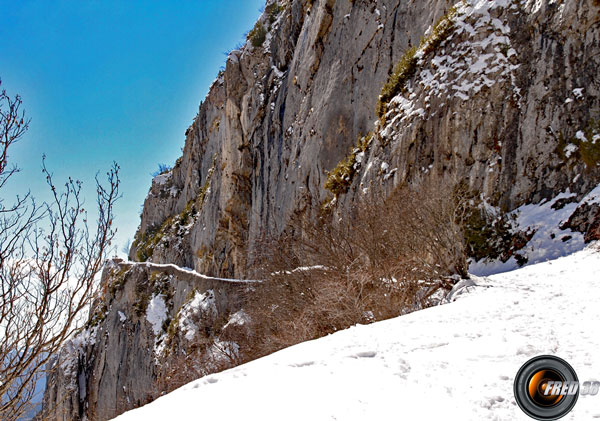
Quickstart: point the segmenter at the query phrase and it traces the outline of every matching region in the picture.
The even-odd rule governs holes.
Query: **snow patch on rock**
[[[450,37],[453,41],[449,46],[444,40],[434,53],[433,57],[424,54],[429,43],[425,43],[416,53],[418,71],[412,84],[408,85],[406,90],[392,99],[389,104],[389,109],[386,119],[389,123],[382,133],[385,137],[391,134],[401,122],[416,117],[425,119],[429,116],[432,98],[457,98],[465,102],[485,88],[489,88],[498,83],[509,81],[512,85],[512,89],[518,100],[519,90],[516,85],[514,71],[520,66],[513,59],[517,54],[509,38],[510,28],[507,24],[494,17],[496,9],[509,5],[504,1],[468,1],[456,3],[456,15],[452,19],[455,27]]]
[[[162,186],[166,184],[171,178],[172,174],[172,172],[165,172],[167,173],[157,175],[153,178],[152,183],[155,185]]]
[[[191,300],[182,306],[179,315],[179,329],[188,341],[192,341],[198,332],[198,320],[206,317],[213,320],[217,315],[217,308],[214,293],[211,289],[203,293],[195,291]]]
[[[536,204],[528,204],[522,206],[510,213],[516,216],[517,230],[528,232],[535,232],[532,238],[520,252],[528,258],[527,265],[546,261],[570,254],[583,249],[585,245],[583,234],[569,229],[562,229],[561,227],[580,205],[600,203],[600,184],[580,201],[575,200],[562,206],[557,206],[558,202],[565,199],[573,198],[574,194],[568,190],[547,201]],[[470,263],[469,272],[483,276],[517,269],[519,265],[513,256],[505,262],[498,260],[483,260]]]
[[[148,305],[146,313],[146,320],[151,324],[154,335],[157,336],[161,333],[163,324],[166,319],[168,314],[168,310],[162,294],[153,295]]]
[[[249,322],[249,317],[247,313],[242,309],[234,313],[230,316],[228,321],[223,328],[224,329],[231,326],[242,326]]]

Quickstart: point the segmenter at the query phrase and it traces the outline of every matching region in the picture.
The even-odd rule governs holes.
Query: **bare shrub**
[[[156,177],[156,176],[165,174],[169,173],[172,169],[173,168],[169,165],[164,163],[159,163],[158,166],[157,170],[156,170],[152,173],[151,174],[152,177]]]
[[[200,362],[200,353],[196,347],[190,347],[189,349],[183,350],[183,349],[164,358],[161,364],[155,385],[155,398],[168,393],[196,379],[208,374]]]
[[[314,221],[299,217],[292,220],[291,224],[278,238],[261,240],[256,258],[257,275],[265,280],[248,299],[247,311],[252,321],[253,332],[244,354],[245,359],[255,358],[296,343],[316,338],[358,323],[367,323],[388,318],[429,306],[433,303],[432,295],[441,288],[448,289],[452,284],[451,278],[467,275],[462,231],[459,224],[460,200],[457,190],[447,183],[423,182],[416,186],[402,186],[393,191],[389,197],[380,201],[357,205],[352,209],[348,218],[322,217]]]
[[[200,336],[184,347],[178,346],[173,348],[169,354],[162,360],[155,386],[155,397],[168,393],[192,381],[209,374],[218,372],[241,364],[237,350],[233,348],[230,343],[221,341],[215,337]]]

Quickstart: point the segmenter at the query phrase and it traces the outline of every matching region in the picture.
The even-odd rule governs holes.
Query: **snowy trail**
[[[190,268],[181,267],[174,264],[163,264],[147,262],[123,261],[116,264],[122,267],[145,266],[149,268],[154,268],[170,272],[173,274],[184,277],[190,277],[202,280],[209,280],[240,284],[263,282],[260,280],[240,279],[215,277],[202,274]]]
[[[173,419],[266,420],[530,420],[516,405],[512,392],[514,378],[520,366],[533,356],[549,353],[566,359],[576,370],[580,380],[600,380],[600,252],[589,247],[570,256],[477,280],[477,286],[471,287],[454,302],[367,326],[360,325],[314,341],[306,342],[244,365],[197,380],[150,404],[117,417],[118,421]],[[575,408],[564,420],[600,419],[600,396],[580,396]]]

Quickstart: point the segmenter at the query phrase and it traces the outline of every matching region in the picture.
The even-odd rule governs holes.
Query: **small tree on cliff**
[[[97,289],[96,275],[101,268],[115,231],[112,227],[114,202],[118,199],[119,167],[115,162],[107,173],[108,184],[102,185],[96,176],[98,214],[95,226],[89,227],[81,193],[82,182],[69,178],[61,192],[56,187],[44,161],[42,170],[53,198],[47,203],[37,203],[28,191],[11,204],[6,204],[4,195],[0,194],[0,420],[15,420],[31,409],[37,381],[43,374],[46,363],[75,331]],[[0,93],[0,191],[18,170],[17,166],[9,166],[9,150],[28,129],[29,122],[21,108],[22,101],[18,95],[11,99],[3,89]]]

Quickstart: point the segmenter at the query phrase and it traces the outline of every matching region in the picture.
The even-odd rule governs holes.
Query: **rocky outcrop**
[[[567,189],[579,199],[600,182],[600,81],[596,70],[600,60],[600,6],[597,0],[467,0],[454,4],[444,0],[405,2],[394,0],[306,0],[269,2],[256,28],[263,27],[267,36],[249,39],[244,47],[229,54],[224,71],[219,74],[187,132],[183,154],[171,171],[155,178],[144,205],[140,226],[129,256],[131,260],[193,268],[195,272],[213,276],[249,278],[255,240],[284,229],[291,215],[316,211],[323,206],[343,216],[356,200],[377,200],[398,185],[425,177],[440,177],[464,183],[483,195],[487,203],[503,211],[550,198]],[[183,310],[192,287],[214,292],[218,312],[225,319],[239,310],[248,284],[213,280],[209,286],[173,267],[122,263],[104,273],[111,306],[98,302],[95,312],[106,306],[106,315],[87,334],[95,338],[76,348],[76,365],[62,365],[60,355],[45,399],[57,419],[107,419],[125,408],[142,404],[150,397],[162,354],[158,341],[168,328],[155,332],[146,312],[136,313],[136,287],[151,298],[158,296],[153,288],[165,288],[174,295],[166,313],[172,320]],[[351,171],[335,175],[338,162],[351,157]],[[124,269],[127,274],[119,288],[110,290]],[[154,272],[168,280],[157,284],[151,279]],[[383,85],[389,89],[380,99]]]
[[[431,173],[435,176],[465,180],[491,202],[509,211],[523,204],[548,199],[567,189],[583,195],[597,184],[600,175],[598,138],[600,127],[598,118],[600,81],[593,70],[599,45],[600,17],[598,7],[591,2],[552,2],[459,2],[443,19],[450,21],[451,29],[442,35],[440,30],[426,33],[414,59],[415,74],[392,100],[387,113],[376,126],[377,141],[373,143],[366,166],[356,187],[380,186],[387,176],[388,184],[395,185],[424,173]],[[379,164],[384,163],[390,169],[382,172]]]
[[[596,203],[591,204],[583,203],[582,205],[578,206],[568,220],[563,224],[561,228],[565,229],[570,229],[573,231],[583,233],[585,241],[588,242],[600,240],[600,204]]]

